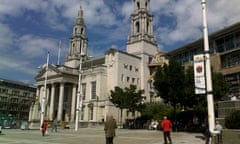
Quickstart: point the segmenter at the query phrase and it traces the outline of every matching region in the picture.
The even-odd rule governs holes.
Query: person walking
[[[170,133],[172,126],[172,122],[166,118],[168,117],[166,116],[164,116],[162,123],[161,121],[162,131],[163,129],[164,144],[172,144],[171,136]]]
[[[113,139],[115,136],[115,130],[117,127],[116,121],[114,120],[112,115],[108,115],[107,120],[104,125],[104,128],[106,140],[106,144],[113,144]]]
[[[217,131],[216,136],[216,143],[218,144],[222,144],[222,133],[223,127],[220,123],[219,121],[214,122],[216,123],[214,130]]]
[[[57,132],[57,127],[58,123],[56,117],[52,122],[52,132],[55,131],[53,132]]]
[[[48,124],[46,120],[44,120],[41,126],[42,136],[44,136],[47,130],[47,128]]]

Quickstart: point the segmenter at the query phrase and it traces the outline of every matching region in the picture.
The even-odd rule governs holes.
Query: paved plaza
[[[49,135],[42,137],[40,130],[31,130],[9,129],[4,129],[2,134],[0,134],[0,144],[105,144],[105,139],[104,134],[103,127],[96,128],[81,128],[76,132],[72,129],[58,129],[58,133],[52,133],[50,129],[48,131]],[[116,131],[117,135],[114,140],[114,144],[163,144],[162,131],[140,130],[117,129]],[[204,140],[201,138],[203,134],[197,133],[172,132],[173,144],[204,144]]]

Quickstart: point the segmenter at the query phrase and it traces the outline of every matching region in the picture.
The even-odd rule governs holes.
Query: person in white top
[[[220,121],[216,121],[215,129],[214,130],[218,131],[220,134],[223,128],[221,124],[218,122]]]

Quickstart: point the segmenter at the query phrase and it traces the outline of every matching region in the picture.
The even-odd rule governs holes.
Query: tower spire
[[[80,8],[78,12],[78,16],[76,20],[76,23],[74,24],[79,25],[85,25],[84,21],[83,14],[82,6],[80,4]]]
[[[82,6],[80,4],[80,9],[79,9],[75,24],[73,27],[73,33],[71,38],[70,39],[70,46],[67,58],[65,64],[66,65],[70,67],[77,68],[79,65],[79,59],[82,58],[83,58],[83,62],[86,58],[87,52],[87,48],[88,40],[86,36],[86,26],[84,21],[83,12]],[[83,54],[86,56],[81,56]]]

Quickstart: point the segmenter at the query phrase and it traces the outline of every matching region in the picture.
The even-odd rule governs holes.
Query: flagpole
[[[214,107],[213,92],[212,84],[211,71],[210,55],[209,48],[208,31],[207,24],[206,7],[206,0],[202,0],[201,4],[202,4],[203,23],[204,43],[204,49],[205,57],[206,81],[206,87],[207,97],[208,113],[208,117],[209,131],[212,133],[214,133],[215,121]]]
[[[60,54],[61,50],[61,39],[59,42],[58,54],[58,58],[57,65],[60,65],[60,56],[61,52]]]
[[[81,88],[81,84],[82,68],[82,59],[84,55],[82,51],[82,48],[80,53],[79,68],[79,76],[78,85],[77,98],[76,113],[75,127],[75,131],[79,130],[78,129],[79,115],[81,115],[82,105],[82,99]]]
[[[45,112],[45,104],[46,106],[45,102],[46,104],[47,92],[47,83],[48,69],[49,57],[49,53],[48,51],[47,58],[46,70],[45,74],[44,89],[44,94],[41,100],[41,113],[40,126],[41,129],[41,126],[44,120]]]

